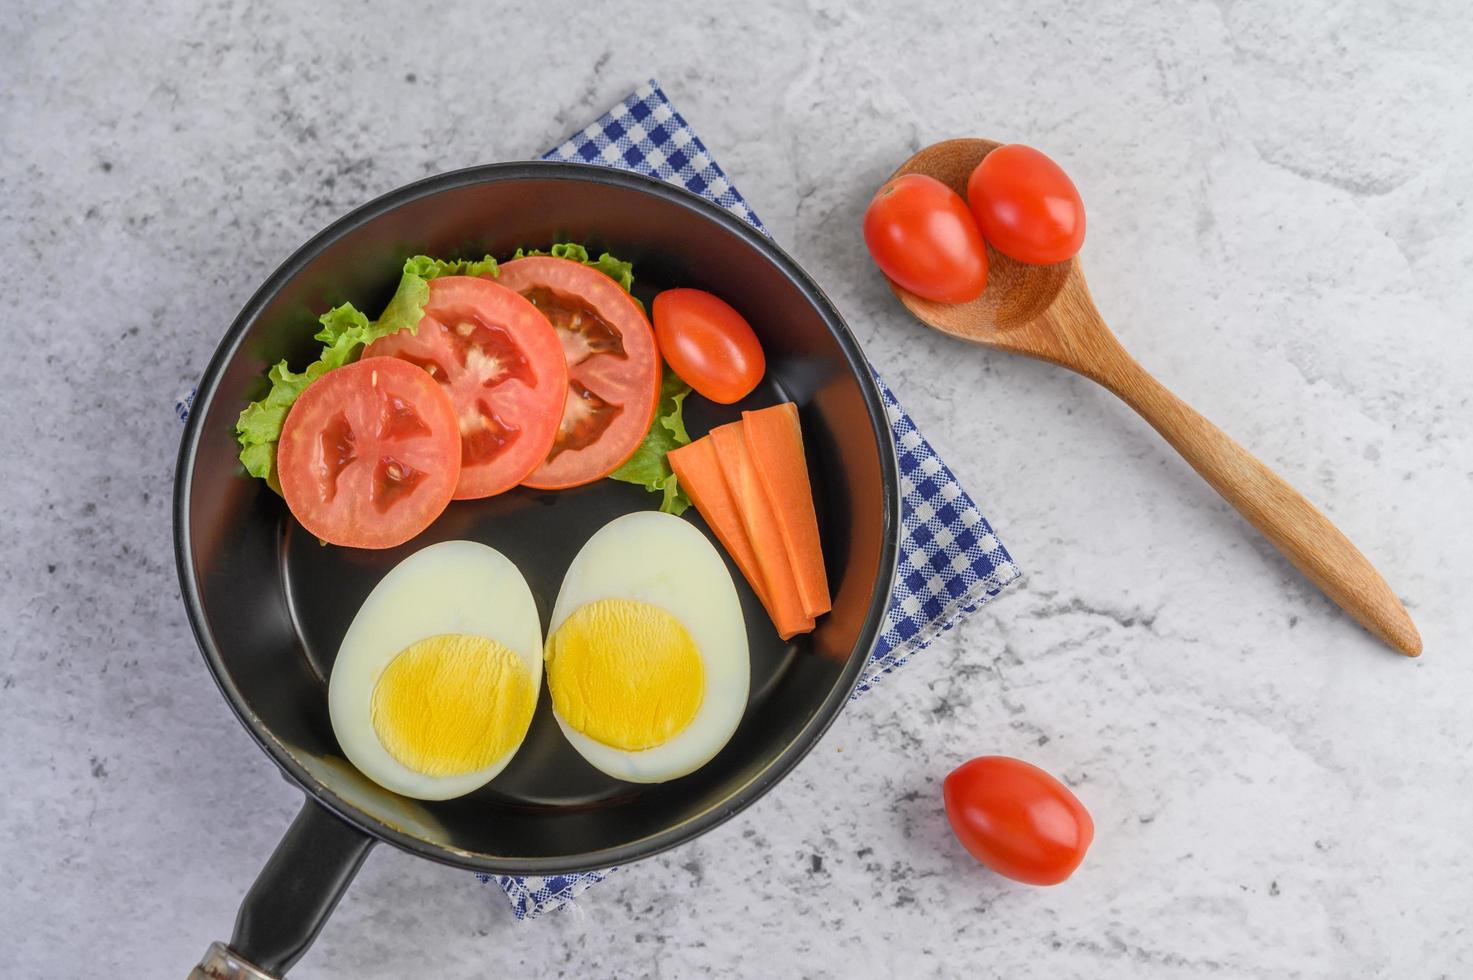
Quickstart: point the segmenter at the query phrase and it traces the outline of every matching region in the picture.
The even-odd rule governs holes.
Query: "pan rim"
[[[430,860],[486,874],[551,876],[601,870],[652,856],[689,841],[723,823],[761,798],[800,762],[828,730],[851,697],[879,634],[896,574],[900,532],[898,464],[886,409],[875,376],[843,317],[818,284],[779,245],[728,210],[685,189],[645,175],[589,164],[547,161],[523,161],[481,165],[436,175],[399,187],[350,211],[307,240],[271,273],[240,310],[214,350],[196,386],[195,407],[210,405],[226,366],[234,359],[248,330],[270,299],[326,247],[359,227],[407,203],[471,185],[526,179],[598,183],[665,199],[736,235],[791,281],[828,327],[861,389],[880,459],[883,524],[878,578],[858,638],[839,679],[810,719],[775,756],[722,800],[692,816],[647,836],[612,847],[557,857],[508,858],[457,849],[412,835],[354,806],[313,775],[284,746],[253,711],[230,676],[207,624],[197,580],[188,514],[204,411],[191,410],[176,462],[173,502],[173,533],[181,596],[195,640],[218,688],[240,722],[271,760],[311,799],[368,836]]]

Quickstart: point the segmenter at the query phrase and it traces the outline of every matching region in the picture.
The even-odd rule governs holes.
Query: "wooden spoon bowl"
[[[1078,269],[1077,259],[1053,265],[1028,265],[1005,256],[988,245],[988,286],[979,297],[966,303],[946,304],[925,299],[893,285],[892,289],[910,311],[929,326],[969,341],[987,343],[1010,331],[1029,326],[1046,312]],[[899,168],[891,178],[915,172],[939,179],[965,198],[968,178],[979,162],[1001,143],[978,139],[955,139],[924,147]],[[1026,343],[1023,336],[1012,337],[1013,343]]]
[[[1420,654],[1423,644],[1414,623],[1391,588],[1358,549],[1318,510],[1274,472],[1160,384],[1125,351],[1095,307],[1077,257],[1055,265],[1032,266],[1010,259],[988,246],[989,280],[979,298],[958,305],[932,302],[891,284],[900,301],[924,324],[963,340],[1056,363],[1089,378],[1116,394],[1151,424],[1206,480],[1327,596],[1380,639],[1410,657]],[[893,176],[919,172],[936,178],[965,196],[967,179],[980,161],[1001,143],[979,139],[957,139],[934,144],[915,153]]]

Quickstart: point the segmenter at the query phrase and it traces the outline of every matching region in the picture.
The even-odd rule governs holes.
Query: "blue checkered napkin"
[[[885,675],[1020,577],[1020,572],[980,511],[919,431],[884,382],[877,376],[897,448],[902,500],[902,537],[894,591],[882,628],[854,696],[865,694]],[[765,228],[655,82],[646,83],[608,113],[545,155],[544,159],[593,163],[635,171],[685,187],[723,206],[765,234]],[[532,918],[565,906],[609,871],[546,877],[478,876],[503,888],[518,919]],[[175,404],[181,420],[187,418],[192,393]]]
[[[868,692],[878,680],[1020,577],[1020,572],[980,511],[918,429],[877,374],[897,449],[902,499],[902,536],[895,588],[883,627],[854,696]],[[642,85],[612,110],[545,155],[544,159],[599,164],[643,173],[685,187],[721,205],[766,234],[765,228],[655,81]],[[495,876],[492,880],[506,892],[517,919],[533,918],[566,905],[610,872],[542,877]]]
[[[895,585],[881,631],[852,699],[870,691],[882,676],[902,665],[916,652],[1021,577],[1021,572],[981,512],[876,373],[895,443],[900,474],[902,536]]]

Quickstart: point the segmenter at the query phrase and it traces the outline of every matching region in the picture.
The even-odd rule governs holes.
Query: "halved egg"
[[[548,687],[557,723],[574,748],[594,767],[615,778],[642,783],[662,782],[690,773],[712,759],[728,742],[746,709],[750,680],[750,662],[744,621],[734,583],[720,554],[699,530],[682,519],[660,512],[640,512],[615,519],[595,533],[572,561],[553,609],[545,654]]]
[[[386,789],[418,799],[441,800],[463,795],[484,785],[507,765],[526,736],[537,702],[542,673],[542,639],[538,612],[526,581],[512,562],[490,547],[472,541],[448,541],[426,547],[400,562],[379,582],[358,611],[341,644],[328,684],[331,725],[346,756],[361,772]]]

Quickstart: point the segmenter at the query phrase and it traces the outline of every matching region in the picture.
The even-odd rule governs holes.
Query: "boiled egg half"
[[[750,663],[744,621],[734,583],[724,561],[707,538],[694,526],[667,513],[639,512],[616,519],[597,531],[572,561],[553,609],[545,652],[547,682],[556,721],[574,748],[594,767],[615,778],[638,783],[662,782],[690,773],[712,759],[731,738],[746,708],[750,681]]]
[[[506,767],[526,736],[538,699],[542,674],[542,639],[538,612],[526,581],[512,562],[491,547],[469,541],[448,541],[426,547],[400,562],[379,582],[358,611],[341,644],[328,684],[331,725],[347,758],[370,779],[389,790],[417,799],[440,800],[463,795],[484,785]]]

